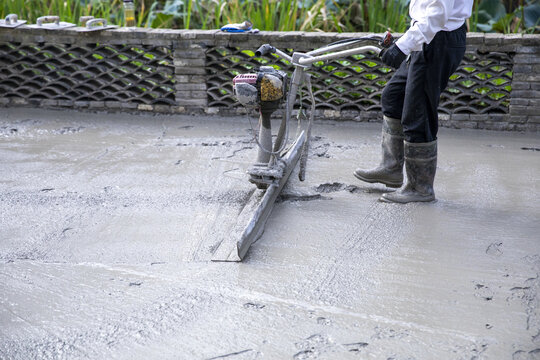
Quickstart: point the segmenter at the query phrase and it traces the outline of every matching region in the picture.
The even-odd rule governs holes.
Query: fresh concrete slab
[[[229,231],[253,187],[243,174],[256,154],[246,118],[101,114],[9,108],[0,114],[0,358],[243,359],[537,359],[540,355],[540,134],[440,129],[439,160],[435,184],[437,203],[400,205],[377,202],[385,186],[361,183],[351,174],[356,167],[375,165],[379,158],[380,124],[319,122],[314,125],[306,182],[300,183],[294,173],[267,223],[265,233],[251,248],[243,263],[211,263],[212,254]]]

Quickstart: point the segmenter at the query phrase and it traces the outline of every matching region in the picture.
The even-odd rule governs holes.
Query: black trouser
[[[384,88],[382,95],[382,109],[384,115],[401,120],[406,141],[416,143],[430,142],[437,139],[438,123],[438,115],[437,110],[441,92],[446,88],[449,78],[456,70],[464,55],[466,38],[466,28],[465,24],[461,27],[451,32],[443,31],[438,32],[429,44],[424,44],[422,51],[412,52],[408,60],[404,61]]]

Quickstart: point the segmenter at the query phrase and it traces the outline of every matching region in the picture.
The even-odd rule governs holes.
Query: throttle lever
[[[395,39],[394,38],[390,31],[386,31],[381,41],[379,41],[379,45],[384,48],[388,48],[389,47],[393,44]]]

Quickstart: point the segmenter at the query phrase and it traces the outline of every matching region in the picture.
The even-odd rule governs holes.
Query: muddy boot
[[[383,117],[382,140],[382,157],[380,165],[374,169],[368,170],[357,169],[354,173],[355,177],[363,181],[371,183],[382,183],[389,187],[400,187],[403,183],[403,141],[404,139],[402,126],[400,120],[385,116]]]
[[[413,202],[428,202],[436,200],[433,188],[433,184],[436,171],[437,155],[437,140],[427,143],[412,143],[404,142],[406,182],[401,188],[394,192],[383,194],[379,201],[390,202],[404,203]]]

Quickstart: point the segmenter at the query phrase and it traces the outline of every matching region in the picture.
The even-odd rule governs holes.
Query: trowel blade
[[[24,24],[28,22],[25,20],[17,20],[17,22],[13,24],[7,24],[5,20],[0,20],[0,27],[5,28],[15,28]]]
[[[300,157],[301,150],[306,140],[306,136],[304,130],[290,149],[282,158],[286,165],[284,173],[278,184],[272,184],[265,190],[256,190],[249,199],[247,203],[242,210],[233,229],[228,238],[221,243],[212,258],[212,261],[231,262],[237,262],[242,261],[250,246],[261,236],[264,231],[264,227],[272,211],[276,200],[297,163]]]
[[[118,26],[116,25],[108,25],[107,26],[95,27],[89,28],[83,27],[76,30],[79,32],[88,32],[101,31],[118,28]]]
[[[30,28],[38,29],[53,30],[57,30],[69,28],[77,26],[74,24],[65,22],[61,22],[57,25],[54,23],[46,23],[41,25],[41,26],[36,24],[30,25],[27,26]]]
[[[264,198],[272,195],[277,189],[277,185],[272,185],[266,190],[256,190],[250,197],[238,217],[236,223],[228,237],[222,242],[212,257],[212,261],[238,262],[242,260],[245,254],[252,243],[257,240],[266,220],[260,216],[271,210],[272,205]]]

